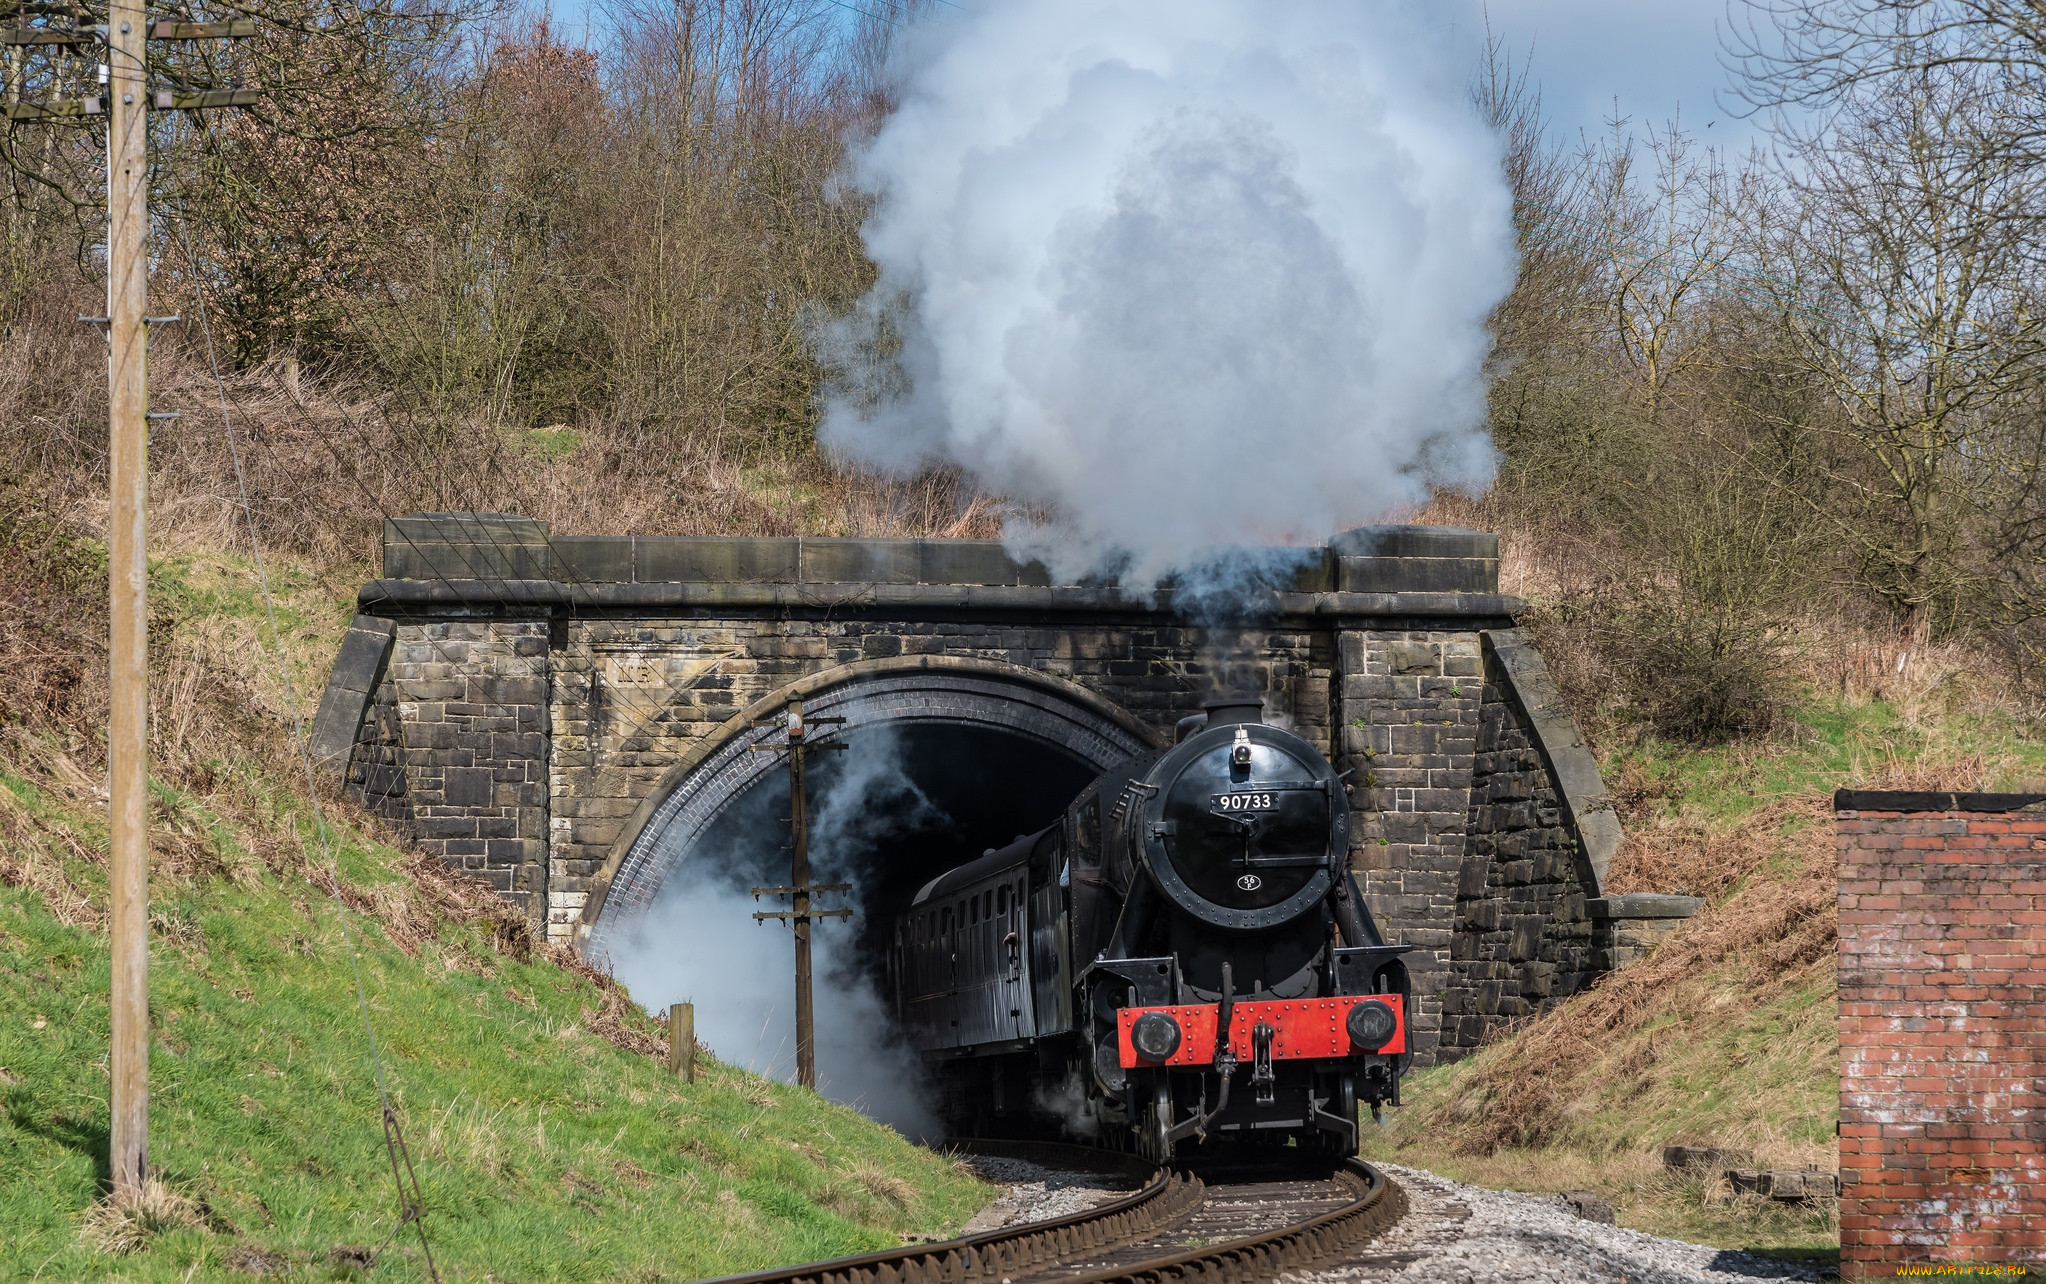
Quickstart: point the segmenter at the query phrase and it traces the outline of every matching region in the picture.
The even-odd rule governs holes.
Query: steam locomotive
[[[1217,703],[1182,723],[1173,747],[1127,760],[1094,780],[1051,826],[945,872],[918,890],[894,924],[889,970],[898,1020],[938,1082],[946,1127],[961,1135],[1063,1134],[1110,1141],[1159,1161],[1204,1143],[1234,1140],[1286,1143],[1344,1156],[1357,1151],[1359,1105],[1398,1104],[1410,993],[1403,947],[1385,945],[1348,869],[1346,788],[1323,755],[1295,733],[1263,723],[1258,702]]]

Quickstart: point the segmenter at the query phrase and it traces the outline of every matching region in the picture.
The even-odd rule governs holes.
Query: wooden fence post
[[[696,1045],[694,1033],[694,1012],[692,1003],[675,1003],[670,1006],[668,1013],[669,1053],[669,1066],[671,1073],[693,1084],[695,1075]]]

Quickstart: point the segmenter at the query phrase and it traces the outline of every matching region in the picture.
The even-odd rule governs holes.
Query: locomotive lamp
[[[1176,1020],[1169,1014],[1162,1012],[1150,1012],[1142,1016],[1133,1024],[1130,1035],[1132,1046],[1145,1061],[1164,1062],[1181,1047],[1182,1033]]]
[[[1345,1023],[1353,1044],[1360,1049],[1375,1052],[1392,1040],[1397,1028],[1396,1018],[1390,1006],[1382,1001],[1372,999],[1354,1004]]]
[[[1247,729],[1240,726],[1235,731],[1231,752],[1231,762],[1233,766],[1248,768],[1252,762],[1252,746]]]

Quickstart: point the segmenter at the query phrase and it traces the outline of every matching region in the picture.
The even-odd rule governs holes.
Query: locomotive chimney
[[[1203,705],[1207,713],[1206,726],[1211,728],[1234,724],[1257,724],[1262,722],[1262,698],[1250,695],[1220,695]]]

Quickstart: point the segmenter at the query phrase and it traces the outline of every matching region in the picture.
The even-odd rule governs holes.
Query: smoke
[[[1011,544],[1062,574],[1108,573],[1133,586],[1208,565],[1233,545],[1306,544],[1425,499],[1429,484],[1482,488],[1495,464],[1483,426],[1487,315],[1514,278],[1514,234],[1498,139],[1478,122],[1462,90],[1473,57],[1448,28],[1458,13],[1467,37],[1480,28],[1469,5],[1303,0],[1272,6],[1229,0],[979,0],[969,6],[936,6],[900,40],[891,66],[899,105],[851,161],[846,181],[875,200],[862,234],[879,280],[852,315],[824,328],[822,349],[834,376],[821,433],[833,451],[893,471],[948,461],[1025,507],[1008,525]]]
[[[1063,1120],[1073,1136],[1089,1139],[1099,1137],[1101,1130],[1101,1120],[1094,1110],[1088,1095],[1084,1071],[1074,1064],[1055,1082],[1046,1080],[1033,1090],[1032,1103],[1037,1110]]]
[[[654,1011],[683,1000],[695,1003],[697,1036],[723,1060],[784,1080],[795,1078],[792,931],[777,920],[755,925],[754,910],[788,907],[784,899],[753,901],[749,887],[787,883],[788,794],[785,786],[755,788],[676,866],[655,903],[610,949],[614,973],[639,1003]],[[938,1128],[921,1094],[922,1068],[897,1033],[890,1006],[856,948],[854,925],[826,919],[813,925],[814,1020],[819,1091],[915,1137],[935,1136]],[[868,911],[859,898],[871,858],[891,836],[946,825],[946,819],[901,769],[901,744],[886,730],[862,735],[856,749],[811,776],[811,882],[854,884],[853,899],[832,895],[819,906],[851,904],[859,916]]]

